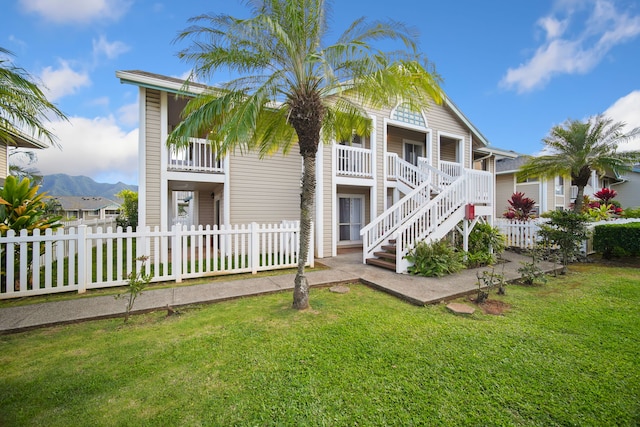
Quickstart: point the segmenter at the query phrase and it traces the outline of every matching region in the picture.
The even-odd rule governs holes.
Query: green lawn
[[[290,292],[183,309],[180,316],[165,317],[164,311],[135,317],[125,326],[120,318],[0,336],[0,426],[70,426],[325,425],[329,426],[414,425],[632,426],[640,424],[640,269],[579,264],[566,276],[537,287],[508,286],[506,297],[491,295],[512,305],[504,316],[481,315],[455,316],[443,306],[416,307],[361,285],[353,285],[347,294],[335,294],[326,289],[311,290],[312,311],[297,312],[290,309]]]

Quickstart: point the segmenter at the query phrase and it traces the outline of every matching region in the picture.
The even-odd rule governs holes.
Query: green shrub
[[[545,245],[549,247],[555,245],[559,247],[563,267],[562,270],[563,274],[567,272],[568,265],[579,253],[583,242],[587,237],[586,223],[588,219],[586,215],[575,213],[572,211],[552,211],[544,214],[544,216],[550,218],[549,222],[540,225],[540,229],[539,234],[542,238]]]
[[[627,218],[640,218],[640,207],[636,207],[632,208],[628,208],[624,209],[622,216],[622,217]]]
[[[497,256],[503,252],[505,248],[505,239],[498,229],[488,224],[477,224],[473,229],[469,235],[468,250],[466,261],[467,267],[473,268],[495,264]]]
[[[438,277],[457,272],[465,267],[462,261],[463,255],[444,239],[439,241],[430,243],[422,242],[418,243],[409,253],[405,258],[414,264],[408,268],[409,273],[429,277]]]
[[[608,224],[596,226],[594,232],[593,242],[595,251],[601,253],[605,259],[609,259],[615,256],[634,255],[640,255],[640,222],[635,223],[619,224]]]

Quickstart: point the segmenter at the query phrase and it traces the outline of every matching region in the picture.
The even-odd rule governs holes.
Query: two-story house
[[[511,156],[509,152],[491,148],[487,140],[450,100],[446,98],[444,103],[419,112],[409,110],[403,103],[387,110],[369,110],[373,126],[370,136],[355,135],[348,141],[338,141],[318,147],[315,211],[315,257],[336,256],[340,248],[363,247],[363,259],[372,260],[384,252],[382,248],[394,244],[398,246],[394,254],[396,272],[406,271],[405,255],[418,240],[440,238],[456,228],[465,236],[480,218],[490,221],[494,216],[494,177],[496,156]],[[205,139],[194,138],[187,149],[168,148],[165,143],[168,135],[180,121],[180,114],[189,99],[207,89],[205,85],[191,84],[185,89],[183,80],[136,70],[115,73],[121,82],[139,87],[140,112],[139,151],[139,222],[141,226],[159,226],[166,229],[176,222],[187,198],[191,209],[189,217],[193,224],[215,225],[257,222],[266,223],[298,219],[302,162],[296,148],[286,155],[278,154],[262,159],[254,152],[235,152],[223,158],[217,156]]]

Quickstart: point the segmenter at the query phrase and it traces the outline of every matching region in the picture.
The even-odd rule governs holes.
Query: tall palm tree
[[[15,137],[23,133],[31,133],[45,139],[53,145],[58,145],[55,136],[44,126],[51,116],[66,119],[66,117],[52,102],[48,101],[45,95],[34,80],[25,70],[14,65],[10,58],[13,54],[9,51],[0,47],[0,141],[10,145],[15,143]]]
[[[577,194],[573,212],[582,212],[584,190],[594,170],[602,176],[608,171],[615,173],[629,171],[634,163],[640,162],[640,151],[619,151],[618,147],[620,143],[628,141],[640,135],[640,126],[626,133],[622,132],[626,123],[615,121],[602,115],[597,115],[585,121],[569,120],[561,125],[554,126],[547,137],[543,139],[548,154],[532,158],[519,169],[518,176],[522,178],[534,177],[549,178],[557,176],[571,176],[573,185],[577,186]]]
[[[239,19],[226,15],[200,15],[189,20],[193,25],[179,34],[176,40],[192,39],[191,45],[178,53],[180,57],[193,64],[191,80],[209,81],[217,70],[225,68],[238,77],[191,100],[184,110],[182,123],[175,128],[168,140],[169,145],[185,146],[189,136],[206,135],[217,152],[223,155],[237,148],[258,151],[262,157],[281,150],[286,154],[296,142],[303,160],[300,218],[301,233],[298,268],[294,285],[293,307],[299,309],[308,308],[308,284],[304,273],[309,247],[313,203],[315,196],[316,155],[320,141],[343,140],[350,138],[353,132],[369,135],[371,123],[363,107],[392,106],[403,100],[416,110],[427,107],[430,102],[441,102],[440,78],[417,50],[416,33],[398,22],[367,22],[363,19],[355,20],[334,44],[326,44],[327,30],[328,0],[246,0],[252,13],[249,19]],[[401,50],[387,51],[374,48],[370,43],[379,40],[400,43]]]

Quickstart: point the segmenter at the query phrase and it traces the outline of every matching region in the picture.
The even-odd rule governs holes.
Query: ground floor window
[[[339,195],[338,199],[339,205],[339,240],[341,243],[350,242],[360,242],[361,240],[360,231],[364,222],[364,196],[358,195]]]

